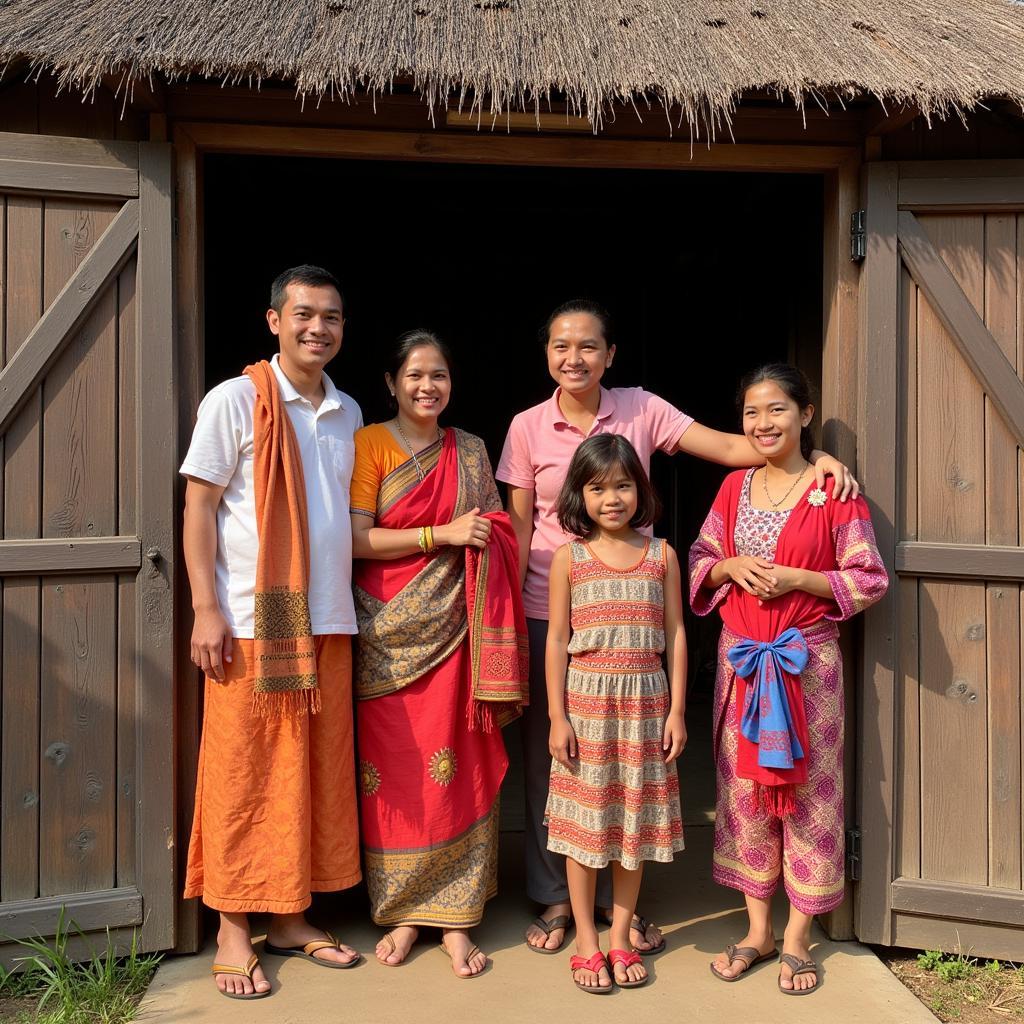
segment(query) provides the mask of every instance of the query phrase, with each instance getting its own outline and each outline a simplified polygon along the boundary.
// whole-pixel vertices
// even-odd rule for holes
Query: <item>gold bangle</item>
[[[420,527],[418,534],[418,544],[423,554],[427,554],[426,539],[426,527]]]
[[[432,526],[425,527],[426,534],[427,552],[432,553],[435,549],[436,546],[434,540]]]

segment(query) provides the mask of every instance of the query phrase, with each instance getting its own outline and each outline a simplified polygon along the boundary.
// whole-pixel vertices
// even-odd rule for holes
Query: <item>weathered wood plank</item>
[[[893,945],[920,949],[936,949],[951,953],[965,953],[1017,962],[1024,958],[1024,941],[1019,924],[997,925],[963,921],[949,922],[941,919],[899,912],[894,914]]]
[[[1021,705],[1019,586],[1008,584],[990,584],[986,587],[989,709],[988,763],[989,843],[989,884],[1020,889],[1022,878],[1020,834],[1022,825],[1020,746]],[[1017,218],[1012,215],[989,215],[985,224],[985,323],[1007,359],[1017,370],[1017,321],[1024,311],[1017,308]],[[986,398],[986,536],[989,544],[1015,545],[1019,542],[1018,446],[1000,416]]]
[[[132,254],[138,233],[138,200],[130,200],[124,205],[50,305],[24,342],[0,373],[0,434],[5,431],[10,422],[60,351],[62,346],[91,311],[93,305],[102,295],[108,282]]]
[[[662,141],[591,139],[582,147],[577,139],[552,137],[514,137],[498,134],[392,132],[232,124],[197,123],[179,125],[201,150],[328,157],[505,164],[516,165],[751,170],[807,172],[830,170],[859,155],[855,147],[723,143],[691,146],[688,140]]]
[[[137,806],[137,876],[148,906],[141,934],[144,949],[163,949],[174,945],[176,899],[174,793],[175,745],[165,723],[174,719],[174,584],[176,428],[175,390],[174,295],[172,271],[173,219],[172,148],[166,143],[144,143],[140,145],[140,195],[141,209],[136,300],[138,313],[137,393],[145,404],[145,416],[138,417],[136,449],[142,454],[138,464],[138,527],[147,549],[157,549],[163,556],[140,573],[136,587],[137,653],[137,788],[146,800]]]
[[[65,925],[72,921],[83,932],[141,924],[143,914],[143,897],[134,887],[122,887],[79,894],[67,894],[36,899],[0,903],[0,935],[13,940],[54,935],[59,917],[63,908]]]
[[[137,879],[136,848],[137,760],[136,721],[137,653],[136,574],[126,574],[118,577],[117,785],[116,822],[117,859],[116,880],[119,886],[134,885]],[[122,534],[135,532],[137,528],[138,436],[138,408],[136,305],[135,301],[137,258],[132,258],[118,277],[118,443],[118,531]]]
[[[896,219],[896,167],[890,163],[867,166],[868,256],[861,276],[859,329],[861,390],[858,439],[858,468],[866,489],[880,553],[890,569],[895,549],[897,509],[895,469],[890,450],[897,432],[898,332],[898,302],[899,268]],[[862,941],[888,944],[891,933],[889,890],[893,875],[894,837],[891,825],[895,796],[895,672],[900,642],[895,587],[888,594],[864,613],[863,684],[860,696],[859,721],[868,725],[858,732],[862,783],[858,788],[858,819],[862,826],[863,876],[857,888],[857,932]]]
[[[942,160],[900,161],[899,166],[900,177],[916,180],[931,178],[947,179],[952,178],[975,179],[986,179],[996,177],[1005,177],[1018,178],[1024,176],[1024,160],[996,159],[958,160]]]
[[[929,233],[934,239],[940,218],[928,217],[928,234],[912,213],[900,212],[899,217],[900,246],[902,254],[917,282],[928,297],[929,307],[956,345],[959,352],[1000,412],[1018,444],[1024,445],[1024,385],[986,327],[977,310],[929,239]],[[983,246],[978,243],[979,262]]]
[[[64,137],[51,134],[32,134],[5,132],[0,134],[0,150],[7,159],[19,161],[34,161],[44,163],[61,163],[137,171],[138,161],[138,146],[135,142],[100,140],[80,137]]]
[[[998,889],[987,886],[975,886],[909,879],[898,879],[893,882],[893,909],[933,917],[1019,926],[1024,917],[1024,893]]]
[[[67,540],[50,538],[0,541],[0,576],[38,576],[81,572],[94,573],[105,570],[120,571],[138,568],[141,564],[141,543],[138,538],[113,536],[109,537],[84,537]]]
[[[1017,362],[1017,289],[1016,268],[1017,218],[1011,214],[985,217],[985,251],[984,316],[985,324],[1008,362],[1019,373]],[[1018,482],[1017,478],[1018,444],[987,396],[985,406],[985,486],[986,542],[998,545],[1017,545],[1019,535]]]
[[[32,899],[37,895],[38,877],[39,779],[40,595],[39,582],[36,578],[4,582],[2,664],[3,677],[2,768],[2,820],[0,830],[0,900]],[[42,313],[42,235],[43,207],[40,200],[12,197],[7,203],[7,286],[5,315],[8,358],[18,350]],[[41,397],[37,391],[12,422],[4,440],[4,536],[8,538],[38,537],[40,532],[41,457],[40,428]]]
[[[901,638],[899,649],[900,717],[898,728],[897,772],[898,798],[892,824],[896,833],[896,874],[908,877],[921,877],[921,778],[919,609],[918,580],[912,578],[897,581]]]
[[[986,587],[986,626],[988,693],[988,880],[990,885],[1020,889],[1022,884],[1021,841],[1022,827],[1021,766],[1021,708],[1020,605],[1021,589],[1018,585],[989,583]]]
[[[897,544],[895,566],[897,573],[906,575],[929,576],[953,579],[1024,580],[1024,548],[977,544],[932,543],[919,541]]]
[[[177,225],[176,248],[177,266],[176,311],[178,365],[177,450],[187,451],[196,409],[203,393],[205,347],[202,316],[204,279],[200,228],[203,223],[202,165],[193,139],[178,127],[174,129]],[[179,624],[173,664],[176,697],[175,714],[178,753],[175,768],[177,801],[175,825],[178,838],[176,864],[179,877],[184,877],[189,836],[194,809],[201,714],[201,684],[197,668],[191,662],[189,644],[190,618],[184,613]],[[175,952],[188,953],[197,951],[202,946],[202,918],[198,900],[185,900],[178,896]],[[177,573],[174,598],[177,607],[186,611],[190,606],[186,572]],[[184,507],[184,487],[180,476],[175,473],[175,509]]]
[[[43,432],[45,473],[43,483],[43,535],[49,537],[111,537],[117,532],[117,465],[116,428],[117,407],[116,290],[112,281],[94,301],[87,317],[73,333],[50,366],[43,385]],[[114,215],[113,210],[52,201],[47,206],[45,230],[47,250],[44,279],[47,294],[53,294],[86,261]]]
[[[979,885],[986,885],[988,873],[987,768],[987,710],[984,583],[950,583],[924,579],[920,585],[920,720],[922,829],[921,878]]]
[[[44,584],[42,615],[42,673],[41,742],[43,755],[40,833],[40,896],[113,889],[115,869],[116,687],[116,584],[110,577],[57,577]]]
[[[956,177],[942,178],[901,178],[899,189],[899,207],[922,211],[926,210],[987,212],[1000,209],[1015,210],[1024,209],[1024,176],[980,177]]]
[[[859,397],[857,367],[859,269],[849,258],[848,244],[850,216],[860,205],[859,183],[860,163],[852,160],[824,177],[823,287],[822,306],[825,312],[824,339],[821,349],[811,353],[820,375],[822,365],[830,368],[821,382],[821,434],[825,448],[852,467],[856,465],[856,426]],[[848,828],[856,823],[856,786],[857,716],[855,711],[858,690],[859,623],[843,625],[840,638],[846,713],[844,724],[844,772],[845,786],[844,817]],[[836,910],[822,918],[820,923],[831,938],[843,940],[855,938],[853,886],[848,880],[844,902]]]
[[[138,179],[135,170],[113,167],[98,167],[78,164],[56,163],[44,163],[7,159],[0,159],[0,189],[10,192],[40,194],[66,193],[81,196],[104,196],[130,198],[138,195]]]
[[[984,543],[984,392],[936,313],[934,296],[921,286],[919,306],[919,427],[919,536],[922,541],[968,543]],[[936,262],[973,312],[972,302],[982,309],[984,291],[983,252],[984,221],[981,216],[927,217],[927,223],[913,227],[922,233],[926,228],[935,245],[928,244]],[[900,214],[900,241],[904,245],[904,214]],[[920,286],[921,281],[913,263],[908,266]]]
[[[896,445],[898,505],[899,511],[897,535],[901,541],[916,539],[918,534],[919,475],[918,454],[918,422],[919,418],[918,385],[918,289],[908,270],[901,262],[900,273],[898,325],[899,329],[899,378],[897,414],[901,443]]]

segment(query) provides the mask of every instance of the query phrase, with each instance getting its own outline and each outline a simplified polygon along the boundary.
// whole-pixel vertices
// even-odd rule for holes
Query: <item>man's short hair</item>
[[[332,287],[338,292],[344,310],[344,298],[338,279],[327,270],[315,265],[303,264],[285,270],[275,278],[271,286],[270,306],[280,315],[287,298],[287,289],[289,285],[296,284],[308,287]]]

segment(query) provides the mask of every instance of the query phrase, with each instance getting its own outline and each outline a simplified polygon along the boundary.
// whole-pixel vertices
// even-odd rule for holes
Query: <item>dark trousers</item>
[[[530,650],[530,705],[524,711],[521,723],[524,763],[526,808],[525,857],[527,892],[530,898],[540,904],[549,905],[569,901],[564,856],[547,850],[547,829],[543,822],[548,795],[551,761],[548,743],[550,727],[544,666],[547,629],[547,620],[527,619]],[[606,867],[597,874],[596,906],[607,908],[612,906],[611,869]]]

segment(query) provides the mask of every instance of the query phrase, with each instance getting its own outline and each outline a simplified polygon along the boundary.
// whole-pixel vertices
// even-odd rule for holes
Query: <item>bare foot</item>
[[[566,928],[554,928],[547,934],[535,924],[531,923],[528,927],[525,936],[527,943],[534,947],[556,950],[563,944]],[[540,916],[544,921],[550,921],[560,916],[571,916],[571,908],[569,903],[558,903],[547,907]]]
[[[578,967],[572,970],[573,980],[579,985],[585,988],[611,988],[612,980],[606,965],[602,964],[597,973],[586,967]],[[589,960],[599,949],[596,945],[585,947],[577,942],[577,955]]]
[[[748,969],[750,962],[740,957],[734,957],[731,962],[727,954],[724,950],[713,960],[713,969],[721,976],[725,978],[735,978]],[[756,934],[749,931],[740,942],[736,943],[736,947],[751,947],[757,949],[759,955],[771,953],[776,947],[775,939],[773,934]]]
[[[273,945],[286,948],[293,947],[300,948],[308,943],[328,938],[324,931],[309,924],[302,913],[285,915],[281,914],[274,915],[271,919],[267,934],[267,941]],[[359,959],[361,954],[349,946],[340,943],[335,947],[327,947],[314,952],[313,956],[317,959],[344,964],[349,964]]]
[[[375,953],[378,960],[390,966],[396,966],[404,962],[419,934],[417,926],[397,926],[385,934],[376,946]]]
[[[215,963],[225,965],[244,967],[254,952],[249,933],[247,924],[225,919],[223,914],[218,935],[218,948]],[[237,996],[268,992],[271,986],[260,966],[256,966],[251,979],[240,975],[218,973],[214,975],[215,983],[221,992]],[[231,918],[240,918],[245,922],[245,915],[230,915]]]
[[[458,929],[447,929],[443,931],[442,944],[452,960],[452,967],[454,972],[461,977],[470,977],[483,971],[487,964],[488,960],[487,956],[475,946],[466,930]]]
[[[816,987],[818,980],[816,972],[801,973],[794,977],[793,970],[784,960],[780,968],[779,983],[782,989],[801,991]],[[786,933],[783,943],[783,953],[791,955],[802,961],[811,959],[808,942],[802,937],[792,938]]]

